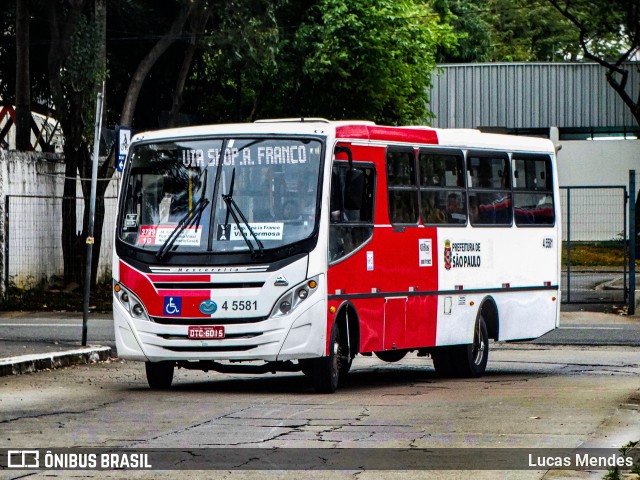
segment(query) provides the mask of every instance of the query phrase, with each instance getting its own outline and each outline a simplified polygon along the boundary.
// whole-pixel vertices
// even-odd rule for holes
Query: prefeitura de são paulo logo
[[[450,240],[445,240],[444,245],[444,266],[446,270],[450,270],[451,268],[451,244]]]

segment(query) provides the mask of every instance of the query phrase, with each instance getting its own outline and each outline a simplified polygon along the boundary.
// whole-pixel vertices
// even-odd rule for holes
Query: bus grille
[[[235,334],[226,334],[224,339],[243,339],[254,338],[258,336],[262,335],[262,333],[239,333]],[[166,340],[188,340],[187,335],[169,334],[157,334],[157,336]],[[199,341],[203,340],[205,341],[208,339],[198,339],[195,341]],[[216,341],[213,338],[212,341]]]
[[[180,318],[150,317],[153,322],[164,325],[229,325],[251,323],[258,323],[267,320],[269,316],[262,316],[264,317],[240,318]]]
[[[226,352],[247,351],[252,349],[257,348],[257,345],[247,345],[225,346],[206,346],[194,345],[193,347],[189,346],[167,346],[161,347],[165,349],[176,352]]]

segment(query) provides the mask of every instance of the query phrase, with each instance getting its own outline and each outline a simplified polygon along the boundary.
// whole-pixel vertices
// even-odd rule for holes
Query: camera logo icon
[[[8,450],[8,468],[39,468],[40,464],[39,460],[40,452],[37,450]]]

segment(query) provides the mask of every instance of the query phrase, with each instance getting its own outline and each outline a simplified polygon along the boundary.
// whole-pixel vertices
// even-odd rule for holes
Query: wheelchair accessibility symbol
[[[182,298],[180,297],[164,297],[164,311],[165,315],[174,316],[178,316],[181,314],[181,310]]]

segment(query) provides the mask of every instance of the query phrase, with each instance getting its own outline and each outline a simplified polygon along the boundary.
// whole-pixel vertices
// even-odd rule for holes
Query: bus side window
[[[469,187],[470,204],[473,197],[474,209],[477,203],[478,212],[477,219],[472,218],[471,225],[512,225],[513,214],[511,186],[511,171],[507,154],[503,152],[492,153],[488,152],[476,153],[470,152],[467,157],[467,167],[471,181]]]
[[[391,224],[417,224],[419,216],[418,201],[418,193],[416,173],[415,158],[413,151],[404,150],[400,151],[388,150],[387,155],[386,162],[388,193],[389,215]]]
[[[373,234],[373,215],[375,184],[375,172],[374,167],[369,165],[361,166],[357,165],[350,171],[348,165],[336,162],[333,168],[330,203],[329,262],[335,262],[345,257],[357,249],[369,240]]]
[[[467,219],[467,206],[464,169],[464,159],[461,151],[441,152],[430,150],[420,151],[419,158],[420,184],[420,196],[421,216],[423,224],[433,224],[466,225]]]
[[[550,226],[555,224],[555,218],[551,164],[551,159],[548,155],[520,154],[513,154],[515,184],[514,182],[514,212],[516,225],[521,226],[531,225],[542,226]]]

